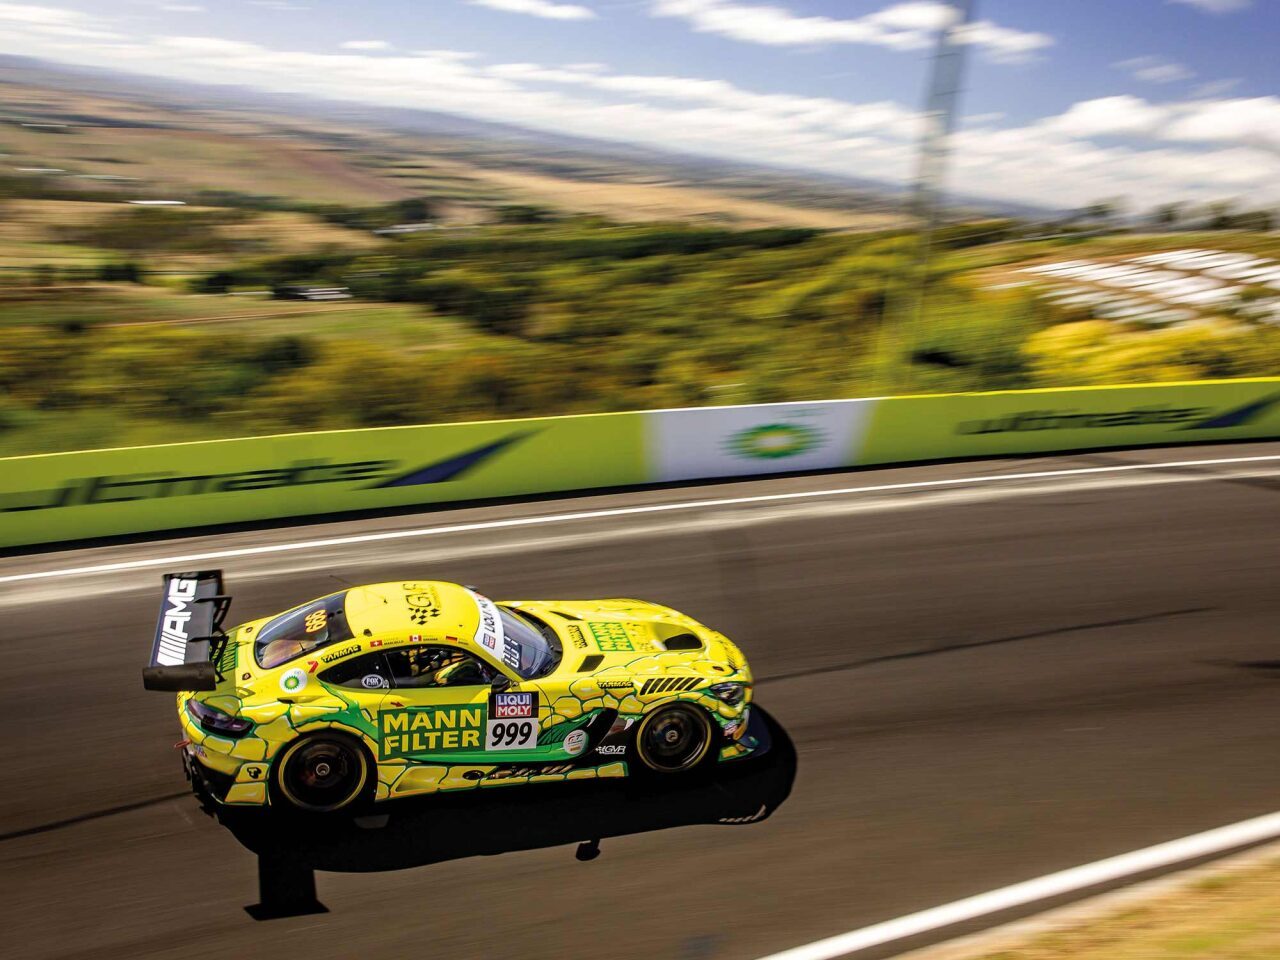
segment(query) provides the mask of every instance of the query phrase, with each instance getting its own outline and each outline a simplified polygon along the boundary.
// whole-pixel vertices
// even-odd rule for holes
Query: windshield
[[[533,679],[546,675],[560,662],[562,649],[560,643],[552,629],[508,607],[498,606],[498,610],[508,648],[513,645],[519,650],[519,665],[507,661],[523,679]]]
[[[267,623],[260,631],[255,641],[255,654],[258,664],[265,668],[272,668],[327,645],[352,639],[354,635],[346,620],[344,591],[311,602],[281,615]]]

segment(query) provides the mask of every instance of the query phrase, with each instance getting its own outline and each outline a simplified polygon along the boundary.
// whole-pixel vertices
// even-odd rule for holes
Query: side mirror
[[[500,673],[492,679],[490,683],[491,688],[494,693],[499,693],[511,686],[511,680],[503,674]]]

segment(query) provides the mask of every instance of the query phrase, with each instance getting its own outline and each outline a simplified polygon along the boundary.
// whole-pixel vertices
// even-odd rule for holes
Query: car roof
[[[374,638],[407,642],[437,642],[473,648],[480,616],[476,594],[456,583],[423,580],[390,582],[353,587],[347,591],[345,602],[347,620],[357,640]]]

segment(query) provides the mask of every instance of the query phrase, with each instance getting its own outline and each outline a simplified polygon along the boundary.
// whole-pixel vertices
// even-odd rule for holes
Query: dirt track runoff
[[[885,919],[1280,808],[1280,460],[999,479],[1005,475],[1280,454],[1276,443],[928,466],[612,494],[211,535],[0,559],[0,683],[6,726],[0,817],[0,865],[8,949],[22,958],[220,958],[235,956],[627,957],[746,960]],[[357,582],[432,577],[477,584],[494,598],[635,596],[665,601],[728,633],[747,651],[758,676],[757,700],[785,727],[799,754],[792,797],[768,821],[742,826],[691,826],[606,840],[599,860],[579,864],[568,845],[375,874],[320,873],[317,888],[330,913],[257,923],[242,908],[257,901],[255,858],[184,795],[171,697],[142,691],[139,673],[153,632],[160,567],[5,581],[17,575],[409,529],[583,511],[598,515],[569,521],[327,545],[219,559],[242,621]],[[608,513],[617,507],[737,499],[669,512]],[[875,487],[872,491],[752,501],[751,496]]]

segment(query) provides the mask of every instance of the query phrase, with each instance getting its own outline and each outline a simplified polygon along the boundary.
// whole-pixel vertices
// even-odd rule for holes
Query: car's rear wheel
[[[637,726],[633,746],[633,752],[638,762],[638,772],[661,774],[686,773],[703,767],[712,756],[712,748],[715,742],[715,730],[711,720],[705,711],[691,704],[679,702],[658,709],[645,716]]]
[[[274,765],[273,784],[275,797],[286,807],[313,813],[329,813],[356,807],[370,794],[373,783],[372,764],[365,750],[352,739],[340,734],[318,733],[302,737],[289,744]]]

